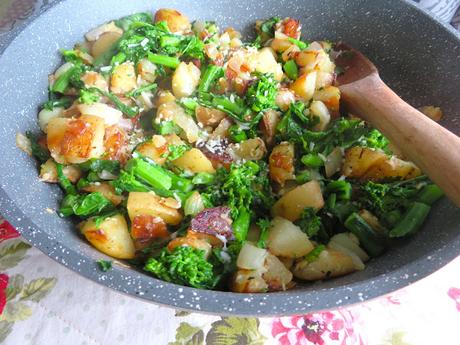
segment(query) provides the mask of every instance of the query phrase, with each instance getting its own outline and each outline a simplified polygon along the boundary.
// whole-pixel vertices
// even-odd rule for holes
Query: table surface
[[[406,288],[380,298],[345,308],[291,317],[271,318],[250,318],[220,317],[179,311],[138,300],[118,293],[91,282],[58,264],[23,241],[9,223],[0,218],[0,343],[15,345],[43,344],[90,345],[120,344],[141,345],[238,345],[242,344],[321,345],[460,345],[460,257],[430,276]],[[0,0],[0,33],[8,31],[43,5],[53,0]],[[449,3],[460,3],[460,0],[421,0],[421,4],[445,18],[451,18],[453,11],[449,10]],[[452,20],[452,24],[460,30],[460,10]]]

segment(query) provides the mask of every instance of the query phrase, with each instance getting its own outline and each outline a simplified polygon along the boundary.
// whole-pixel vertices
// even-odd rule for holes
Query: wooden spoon
[[[412,161],[439,186],[454,203],[460,207],[460,138],[445,128],[441,126],[404,101],[380,79],[377,68],[360,52],[343,44],[338,44],[336,50],[342,52],[335,61],[345,72],[337,78],[337,84],[341,92],[341,99],[348,110],[372,125],[384,134],[408,159]]]

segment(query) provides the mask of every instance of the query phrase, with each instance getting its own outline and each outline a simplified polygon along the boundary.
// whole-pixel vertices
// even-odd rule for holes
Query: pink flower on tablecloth
[[[5,274],[0,274],[0,315],[1,315],[6,304],[6,289],[8,285],[9,279],[9,277]]]
[[[354,317],[350,310],[335,310],[309,314],[303,316],[285,317],[274,319],[271,332],[273,337],[278,341],[280,345],[352,345],[364,345],[363,341],[360,335],[353,328]]]
[[[458,288],[453,287],[448,290],[448,296],[453,299],[456,303],[456,307],[459,312],[460,310],[460,289]]]
[[[14,229],[14,227],[5,220],[0,218],[0,243],[6,240],[18,237],[21,235]]]

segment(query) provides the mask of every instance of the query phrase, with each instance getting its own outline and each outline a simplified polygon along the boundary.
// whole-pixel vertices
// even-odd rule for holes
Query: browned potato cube
[[[312,207],[316,210],[320,209],[324,206],[324,202],[319,182],[315,180],[311,181],[297,187],[283,195],[274,205],[272,209],[272,214],[292,221],[299,219],[304,209],[308,207]]]
[[[187,17],[178,11],[174,9],[159,9],[155,14],[154,19],[155,23],[162,22],[166,22],[170,31],[174,33],[183,33],[191,30],[191,24]]]
[[[295,178],[294,173],[294,144],[286,142],[283,142],[278,145],[274,147],[270,155],[269,160],[269,168],[270,178],[274,181],[278,183],[283,187],[287,180],[291,180]]]
[[[179,224],[182,219],[182,215],[179,211],[177,206],[172,204],[178,202],[174,199],[168,198],[162,198],[156,195],[152,192],[130,192],[128,197],[127,208],[129,217],[132,221],[137,215],[149,215],[162,218],[167,224],[174,225]]]
[[[310,263],[306,258],[297,263],[292,271],[295,277],[303,280],[312,281],[330,278],[345,275],[355,271],[356,269],[351,257],[341,252],[328,247],[322,251],[317,259]]]
[[[92,218],[91,218],[80,225],[81,232],[94,247],[105,254],[120,259],[133,259],[135,254],[135,249],[133,241],[130,235],[126,221],[123,215],[118,214],[114,216],[106,218],[98,228]]]
[[[129,62],[125,62],[115,67],[112,73],[111,80],[110,88],[113,93],[118,94],[125,94],[131,91],[137,87],[137,79],[135,69],[133,63]]]
[[[74,164],[81,163],[91,158],[97,158],[101,156],[104,151],[104,143],[103,143],[105,131],[104,120],[100,117],[88,115],[83,115],[77,119],[73,119],[57,117],[49,121],[47,128],[47,145],[53,158],[59,163],[68,164]]]

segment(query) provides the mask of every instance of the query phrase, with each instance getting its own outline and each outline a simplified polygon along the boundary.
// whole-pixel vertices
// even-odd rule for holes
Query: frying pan
[[[106,21],[140,11],[154,11],[160,7],[176,8],[191,18],[216,20],[221,27],[232,26],[250,34],[255,19],[275,16],[290,16],[300,19],[303,25],[303,38],[309,40],[317,39],[342,40],[361,50],[377,65],[384,80],[406,100],[415,106],[428,105],[441,105],[445,115],[444,125],[455,133],[460,134],[460,38],[454,30],[445,26],[411,3],[403,1],[353,0],[285,0],[255,2],[236,0],[209,1],[152,0],[66,0],[47,5],[18,28],[0,39],[0,106],[1,136],[0,149],[3,169],[0,175],[0,211],[22,234],[25,239],[53,259],[89,279],[111,288],[152,302],[177,308],[211,313],[262,316],[296,314],[346,305],[376,297],[405,286],[433,272],[460,254],[460,211],[445,199],[437,204],[422,230],[412,238],[402,242],[383,256],[369,262],[366,269],[341,278],[313,284],[298,284],[295,289],[284,292],[265,294],[243,294],[200,290],[167,283],[154,278],[121,262],[115,263],[113,269],[106,273],[100,271],[94,261],[105,257],[91,247],[80,237],[71,221],[59,218],[51,209],[55,210],[62,195],[57,186],[39,182],[35,162],[16,148],[15,133],[37,128],[36,119],[37,107],[46,100],[47,76],[61,63],[58,48],[70,48],[90,29]]]

